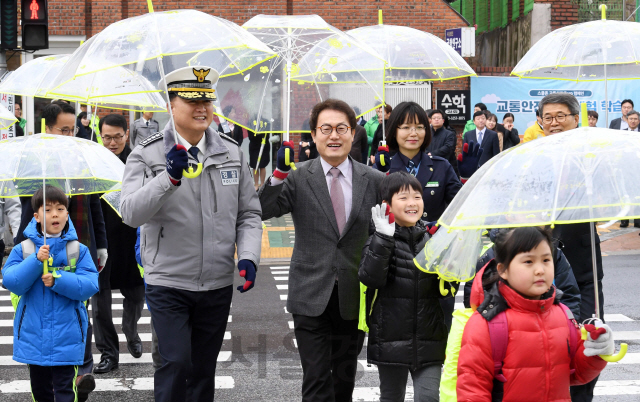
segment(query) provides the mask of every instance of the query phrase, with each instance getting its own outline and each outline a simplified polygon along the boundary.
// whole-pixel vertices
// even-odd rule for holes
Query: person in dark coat
[[[365,130],[363,126],[356,125],[355,130],[355,134],[351,150],[349,155],[356,161],[362,163],[366,163],[366,155],[363,159],[363,157],[368,150],[368,138]]]
[[[301,162],[316,158],[318,157],[318,153],[315,142],[313,140],[311,133],[301,132],[301,138],[299,150],[298,155],[300,163]],[[308,118],[303,124],[303,128],[309,128],[309,123]]]
[[[518,131],[514,126],[514,122],[515,116],[511,113],[506,113],[503,117],[502,125],[505,129],[504,141],[503,146],[503,150],[508,149],[517,145],[521,142],[520,137]]]
[[[482,155],[479,160],[478,168],[481,166],[492,158],[500,153],[499,139],[496,132],[486,128],[486,115],[489,114],[485,111],[479,111],[474,113],[473,121],[476,126],[476,130],[471,130],[464,133],[463,140],[463,145],[470,142],[479,143],[483,151]]]
[[[103,268],[108,259],[106,230],[100,202],[100,194],[71,196],[69,203],[69,218],[74,224],[79,242],[89,248],[90,253],[95,265],[99,271]],[[57,101],[46,106],[41,114],[45,121],[45,129],[47,134],[74,136],[77,132],[76,123],[75,109],[65,102]],[[78,367],[78,375],[76,381],[79,402],[86,401],[88,395],[95,387],[95,379],[93,373],[93,357],[91,349],[92,329],[91,323],[89,321],[85,346],[85,357],[84,364]],[[18,244],[25,240],[24,231],[31,221],[34,215],[30,197],[20,197],[22,208],[21,224],[13,243]]]
[[[370,149],[370,158],[372,166],[375,162],[375,155],[377,152],[380,141],[386,141],[386,136],[383,132],[382,115],[383,112],[382,107],[376,110],[378,121],[378,125],[373,137]],[[384,108],[384,125],[386,129],[390,116],[393,109],[390,105],[386,104]]]
[[[429,155],[425,151],[431,141],[431,134],[426,113],[422,107],[414,102],[404,102],[395,107],[389,119],[387,142],[390,149],[397,149],[397,154],[391,158],[389,172],[407,172],[417,178],[421,184],[423,191],[424,208],[421,219],[426,222],[434,222],[438,220],[446,208],[463,186],[450,163],[442,157]],[[453,298],[441,299],[447,325],[451,326],[455,302]],[[379,169],[377,162],[374,166]]]
[[[144,307],[144,283],[137,266],[135,257],[136,229],[124,224],[120,215],[102,198],[101,203],[105,221],[110,257],[99,278],[100,291],[92,297],[94,329],[96,341],[96,346],[101,353],[101,359],[94,372],[98,374],[107,373],[117,368],[119,363],[119,339],[113,322],[112,307],[112,289],[119,289],[124,298],[123,307],[122,328],[126,338],[127,348],[133,357],[138,358],[142,355],[142,343],[137,330],[137,323]],[[127,144],[129,131],[126,119],[122,115],[112,114],[100,120],[99,127],[104,146],[114,153],[125,164],[131,150]]]
[[[621,107],[622,117],[614,119],[610,122],[609,128],[616,130],[626,130],[629,126],[627,119],[627,114],[634,109],[634,102],[630,99],[626,99],[621,102]]]
[[[229,105],[223,111],[223,115],[229,117],[230,120],[227,120],[227,123],[232,133],[226,133],[237,142],[240,147],[243,142],[245,129],[238,125],[233,122],[236,117],[233,106]],[[218,126],[218,132],[225,133],[221,123]]]
[[[580,305],[581,299],[580,290],[570,264],[564,254],[558,246],[558,242],[556,240],[553,245],[555,248],[554,254],[555,258],[554,269],[554,283],[557,289],[562,293],[560,301],[570,309],[575,317],[580,317]],[[495,250],[492,243],[478,260],[476,266],[476,272],[478,272],[488,263],[495,258]],[[465,308],[471,308],[470,301],[470,297],[472,289],[474,280],[467,281],[464,288],[464,296],[463,301]],[[499,229],[494,229],[489,232],[489,236],[492,242],[495,242]]]
[[[431,123],[432,133],[432,137],[431,141],[425,150],[432,155],[444,158],[452,165],[457,176],[458,174],[457,168],[456,153],[457,135],[455,131],[448,129],[445,123],[445,118],[444,114],[441,110],[435,109],[430,111],[428,115]]]
[[[422,185],[416,178],[403,171],[386,175],[381,184],[383,204],[372,208],[372,218],[376,231],[367,241],[364,246],[358,274],[361,282],[367,287],[365,317],[369,331],[367,354],[367,362],[377,365],[380,378],[380,400],[385,401],[404,401],[408,372],[412,375],[415,401],[438,400],[441,368],[444,361],[448,332],[440,302],[439,280],[437,276],[416,269],[413,259],[422,250],[430,237],[419,213],[422,209]],[[395,223],[389,221],[390,214],[395,217]]]

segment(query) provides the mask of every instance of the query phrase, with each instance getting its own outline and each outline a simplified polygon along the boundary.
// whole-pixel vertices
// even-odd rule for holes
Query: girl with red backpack
[[[496,258],[488,263],[476,276],[471,295],[471,305],[476,311],[465,325],[458,362],[457,401],[571,401],[569,386],[587,383],[596,377],[607,364],[598,355],[614,354],[614,343],[611,329],[604,324],[589,334],[586,341],[581,340],[578,326],[568,308],[558,302],[556,290],[553,284],[554,272],[552,238],[549,230],[533,227],[504,230],[499,233],[495,242]]]

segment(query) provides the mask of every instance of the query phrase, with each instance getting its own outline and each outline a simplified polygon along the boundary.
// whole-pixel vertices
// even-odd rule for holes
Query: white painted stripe
[[[282,285],[276,285],[278,290],[288,290],[288,285],[286,284]]]
[[[379,387],[355,387],[352,396],[352,401],[356,402],[365,401],[369,402],[372,401],[380,401],[380,392]],[[407,387],[405,394],[405,400],[413,400],[414,394],[413,387]]]
[[[128,353],[121,353],[119,356],[119,364],[139,364],[152,363],[152,357],[151,353],[143,353],[140,358],[135,358]],[[17,366],[24,364],[13,361],[12,356],[0,356],[0,366]],[[231,357],[231,351],[221,351],[218,356],[217,361],[220,362],[229,361]],[[94,364],[98,364],[100,362],[101,354],[93,354]]]
[[[269,268],[272,270],[283,269],[287,269],[288,271],[289,267],[290,266],[273,266]]]
[[[292,321],[288,321],[288,324],[290,329],[294,329],[294,322]]]
[[[96,378],[96,387],[94,392],[125,391],[136,390],[154,390],[154,377],[144,377],[142,378],[114,378],[106,379]],[[30,380],[17,380],[0,383],[0,393],[26,393],[31,392]],[[232,376],[215,376],[215,389],[230,389],[234,388],[234,381]]]
[[[274,276],[274,279],[277,281],[288,281],[288,276]]]
[[[287,300],[287,295],[280,295],[280,300],[285,301]]]
[[[622,364],[626,365],[633,364],[640,364],[640,353],[627,353],[623,359],[618,362],[614,363],[607,363],[610,364],[615,364],[617,365]],[[618,352],[620,348],[616,348],[616,352]]]
[[[454,308],[454,309],[458,310],[456,309],[465,309],[464,304],[465,303],[461,303],[457,302],[459,303],[455,303]]]
[[[625,322],[634,321],[634,320],[622,314],[606,314],[605,312],[604,317],[605,322]]]
[[[286,306],[285,305],[284,310],[285,314],[289,314],[289,313]]]
[[[605,381],[599,380],[596,384],[594,391],[594,395],[640,395],[640,380],[611,380]]]
[[[640,331],[613,331],[614,340],[619,341],[640,340]]]

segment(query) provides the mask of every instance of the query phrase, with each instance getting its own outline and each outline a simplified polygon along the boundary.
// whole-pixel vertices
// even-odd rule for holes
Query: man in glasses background
[[[303,370],[302,401],[352,401],[358,354],[365,336],[358,329],[360,298],[358,271],[363,246],[368,238],[372,207],[381,202],[379,186],[384,174],[349,157],[355,132],[356,116],[352,108],[343,101],[330,99],[314,106],[310,118],[311,133],[320,157],[300,164],[290,173],[294,150],[292,142],[285,142],[278,152],[276,170],[259,191],[263,220],[292,213],[296,233],[306,233],[296,238],[290,265],[287,309],[293,316],[295,334]]]
[[[99,194],[91,195],[78,195],[70,198],[69,207],[69,216],[75,227],[78,237],[78,241],[89,248],[93,261],[100,272],[104,267],[108,258],[107,245],[107,238]],[[75,109],[66,102],[62,101],[55,101],[45,107],[41,115],[45,122],[45,132],[52,135],[79,136],[76,120]],[[89,394],[95,387],[95,379],[93,373],[93,358],[91,350],[92,335],[93,329],[89,321],[85,346],[85,360],[83,365],[78,367],[78,375],[76,381],[79,402],[87,400]],[[23,232],[33,217],[34,213],[31,203],[31,197],[20,197],[22,208],[22,214],[20,227],[14,243],[17,244],[25,240]]]
[[[135,257],[136,229],[124,224],[121,217],[106,201],[101,199],[101,205],[105,221],[109,258],[99,278],[99,292],[92,297],[94,328],[97,349],[101,352],[101,359],[94,372],[98,374],[107,373],[118,368],[119,360],[119,338],[113,323],[112,306],[112,289],[119,289],[124,298],[123,303],[122,328],[129,353],[135,358],[140,358],[143,352],[142,342],[138,334],[137,325],[143,310],[145,292],[143,280],[138,269]],[[99,130],[103,145],[111,151],[125,164],[131,152],[128,142],[129,133],[127,121],[124,116],[117,114],[110,114],[99,121]]]

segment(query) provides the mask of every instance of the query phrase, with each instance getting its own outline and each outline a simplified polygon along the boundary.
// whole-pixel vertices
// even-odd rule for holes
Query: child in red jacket
[[[600,326],[607,331],[600,335],[589,336],[587,341],[582,341],[577,326],[569,326],[566,313],[557,301],[558,295],[553,283],[554,271],[551,234],[548,230],[533,227],[502,230],[495,241],[496,258],[488,263],[477,275],[473,285],[471,304],[476,311],[465,326],[459,358],[458,367],[457,394],[458,401],[562,401],[571,402],[569,386],[587,383],[596,377],[607,365],[598,355],[614,354],[614,343],[611,329],[605,325]],[[492,343],[493,332],[490,336],[489,322],[504,311],[506,315],[508,338],[501,371],[495,369]],[[572,356],[570,331],[576,331],[574,342],[578,345]]]

